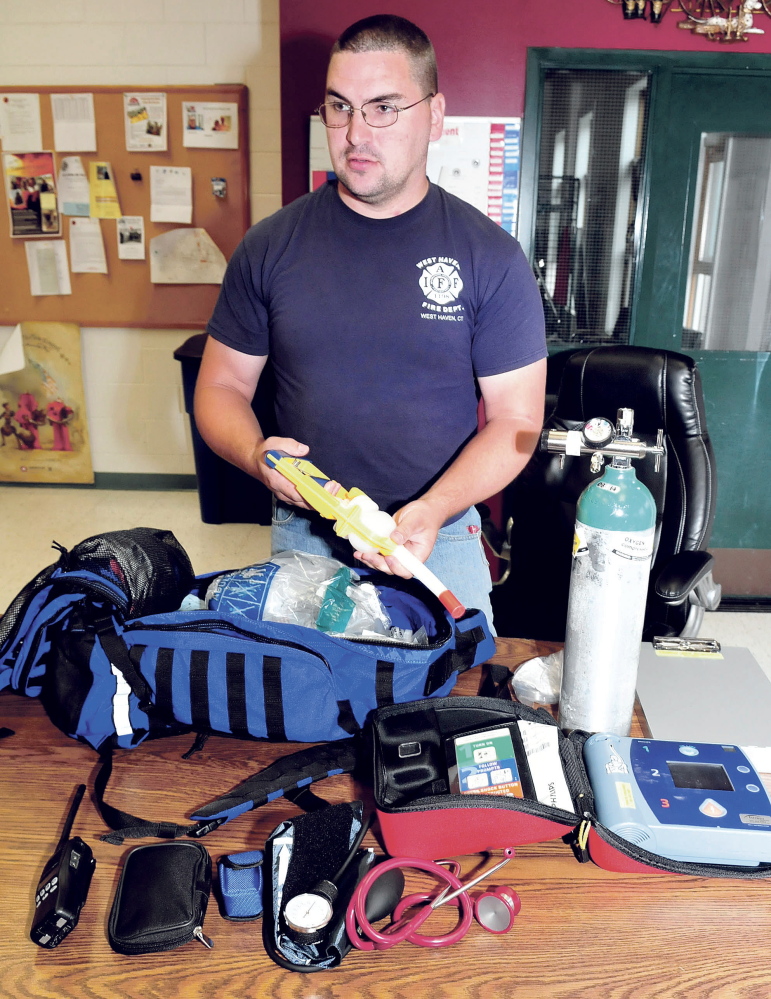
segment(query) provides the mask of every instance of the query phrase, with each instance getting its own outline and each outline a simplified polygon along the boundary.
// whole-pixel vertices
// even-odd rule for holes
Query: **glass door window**
[[[543,88],[538,188],[532,262],[542,295],[549,343],[554,346],[629,342],[630,309],[639,239],[639,198],[648,108],[648,73],[570,69],[546,71]]]
[[[684,349],[771,351],[771,136],[755,136],[721,132],[706,132],[701,135],[700,152],[683,323],[682,345]]]

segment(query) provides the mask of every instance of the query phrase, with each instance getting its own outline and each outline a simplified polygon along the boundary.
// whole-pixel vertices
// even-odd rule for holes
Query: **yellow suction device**
[[[333,528],[338,536],[348,539],[355,549],[364,552],[379,551],[382,555],[393,556],[432,592],[455,619],[462,617],[466,609],[433,573],[407,549],[391,540],[389,536],[398,525],[388,513],[379,509],[374,501],[357,487],[347,490],[341,487],[335,495],[324,487],[330,479],[308,460],[292,456],[276,449],[265,453],[266,464],[279,472],[293,484],[305,501],[324,517],[335,521]]]

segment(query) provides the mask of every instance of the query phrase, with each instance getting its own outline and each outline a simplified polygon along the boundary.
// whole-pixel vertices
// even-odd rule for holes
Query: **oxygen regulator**
[[[542,432],[540,446],[543,451],[560,454],[560,468],[564,465],[565,455],[578,456],[585,454],[592,454],[590,468],[593,473],[598,473],[604,465],[606,455],[613,458],[640,459],[650,454],[654,457],[656,473],[660,470],[661,457],[665,454],[663,443],[663,429],[658,430],[655,444],[647,444],[632,436],[633,429],[634,411],[628,408],[619,408],[617,414],[617,422],[615,426],[605,417],[594,417],[577,430],[563,430],[549,429]]]

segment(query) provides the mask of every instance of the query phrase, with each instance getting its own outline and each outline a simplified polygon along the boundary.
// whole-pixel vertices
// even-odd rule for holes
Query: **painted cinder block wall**
[[[0,91],[5,86],[123,85],[132,89],[191,84],[242,83],[249,87],[250,117],[251,210],[253,222],[273,212],[281,206],[279,48],[279,0],[135,0],[131,3],[113,0],[37,0],[33,5],[0,0]],[[82,328],[84,385],[95,472],[194,475],[194,467],[188,420],[182,400],[180,367],[172,353],[193,331],[125,328]],[[0,327],[0,348],[11,333],[10,327]]]

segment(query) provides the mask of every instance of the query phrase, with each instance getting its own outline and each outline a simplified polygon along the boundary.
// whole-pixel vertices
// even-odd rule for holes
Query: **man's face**
[[[365,122],[360,111],[356,111],[347,127],[326,129],[330,154],[340,184],[339,189],[342,199],[360,213],[375,216],[400,214],[417,204],[426,194],[426,160],[429,141],[440,137],[443,123],[444,99],[440,94],[399,114],[397,122],[385,128],[374,128]],[[357,109],[369,101],[380,100],[404,108],[426,97],[426,92],[413,76],[409,57],[402,52],[378,52],[356,53],[343,52],[333,55],[328,69],[326,101],[339,100]]]

